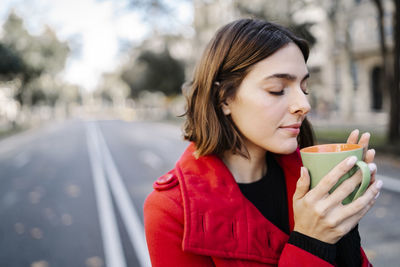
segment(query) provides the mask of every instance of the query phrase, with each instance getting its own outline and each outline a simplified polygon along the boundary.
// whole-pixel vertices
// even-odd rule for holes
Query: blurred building
[[[383,90],[382,81],[383,77],[382,72],[383,61],[380,52],[380,47],[378,23],[378,13],[372,1],[366,0],[331,1],[339,3],[335,6],[333,4],[322,6],[312,6],[305,10],[303,16],[298,16],[298,20],[310,20],[316,24],[312,29],[318,43],[312,49],[309,65],[313,76],[313,89],[314,106],[319,116],[328,119],[338,119],[346,122],[371,122],[383,125],[387,123],[389,107],[388,92]],[[393,47],[392,36],[392,1],[383,0],[385,12],[385,36],[390,59]]]
[[[311,94],[310,99],[315,111],[313,115],[327,121],[332,120],[340,120],[344,122],[372,122],[384,125],[388,118],[389,105],[388,92],[384,91],[381,85],[382,81],[382,58],[380,53],[379,32],[377,20],[378,13],[373,1],[365,0],[324,0],[320,1],[314,0],[303,1],[289,0],[272,1],[252,0],[228,0],[224,1],[212,0],[194,0],[194,19],[193,26],[196,33],[193,39],[193,48],[196,52],[190,57],[188,67],[192,68],[206,45],[218,28],[234,19],[246,16],[245,13],[264,17],[271,21],[287,25],[295,23],[304,23],[309,22],[314,24],[310,29],[317,41],[312,48],[308,64],[312,77],[310,81]],[[385,23],[385,35],[390,59],[392,51],[392,12],[393,8],[391,0],[383,0]]]

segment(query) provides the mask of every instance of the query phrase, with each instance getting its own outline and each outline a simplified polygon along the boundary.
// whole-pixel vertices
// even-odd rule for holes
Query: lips
[[[280,128],[285,130],[291,133],[291,134],[298,135],[300,132],[301,123],[297,123],[293,124],[284,126],[282,126]]]
[[[296,123],[295,124],[284,126],[279,127],[281,128],[300,128],[301,127],[301,123]]]

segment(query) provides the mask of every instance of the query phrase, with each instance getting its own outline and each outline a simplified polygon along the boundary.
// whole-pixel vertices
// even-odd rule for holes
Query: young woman
[[[346,159],[336,167],[313,189],[309,190],[309,173],[301,164],[299,148],[313,144],[312,128],[305,117],[311,108],[307,99],[307,81],[309,74],[306,66],[309,50],[306,43],[281,26],[263,21],[250,19],[241,19],[228,24],[218,31],[207,47],[196,70],[193,81],[187,91],[188,102],[184,130],[185,138],[191,142],[173,169],[154,183],[155,190],[147,197],[144,207],[144,217],[146,237],[153,266],[371,266],[360,245],[360,239],[357,227],[359,221],[373,205],[382,185],[382,181],[375,181],[376,166],[373,162],[375,150],[368,150],[369,133],[363,134],[358,142],[365,147],[365,161],[369,164],[373,176],[371,184],[363,196],[345,206],[340,203],[360,183],[361,175],[357,173],[332,194],[327,193],[341,176],[355,165],[353,158]],[[358,140],[359,132],[355,129],[346,142],[355,144]]]

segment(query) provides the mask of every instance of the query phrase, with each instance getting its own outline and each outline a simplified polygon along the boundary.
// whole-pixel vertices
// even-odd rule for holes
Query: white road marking
[[[88,149],[92,170],[93,179],[100,224],[102,235],[103,245],[105,256],[105,260],[106,266],[113,267],[126,267],[126,263],[122,247],[117,224],[110,193],[108,189],[101,158],[101,152],[97,132],[93,124],[88,124],[86,128]]]
[[[107,173],[108,180],[117,205],[131,241],[136,253],[138,259],[142,267],[151,266],[150,259],[147,248],[144,232],[144,228],[136,210],[130,199],[129,194],[118,171],[106,142],[100,130],[96,127],[100,141],[102,155]]]
[[[399,193],[400,193],[400,175],[399,173],[399,178],[393,178],[386,176],[378,174],[376,175],[376,179],[382,180],[383,182],[383,188],[387,190],[393,191]]]

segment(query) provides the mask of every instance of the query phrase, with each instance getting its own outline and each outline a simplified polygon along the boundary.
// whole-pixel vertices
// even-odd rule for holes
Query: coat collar
[[[175,166],[182,194],[184,213],[184,233],[182,246],[184,251],[205,255],[260,261],[265,263],[276,264],[283,248],[289,237],[264,217],[251,202],[244,197],[232,175],[221,159],[213,155],[203,156],[197,159],[192,155],[196,147],[191,143]],[[293,229],[293,220],[292,197],[295,190],[301,164],[299,152],[297,151],[290,155],[277,156],[278,163],[283,167],[285,175],[289,208],[290,228]]]

